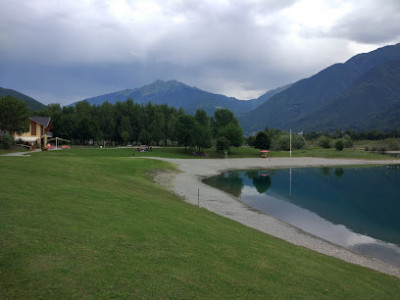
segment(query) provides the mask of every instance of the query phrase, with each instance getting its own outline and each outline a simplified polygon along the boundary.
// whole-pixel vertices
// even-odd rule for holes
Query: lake
[[[368,256],[376,258],[395,266],[400,267],[400,166],[395,164],[390,166],[359,167],[333,167],[230,171],[204,180],[205,183],[220,189],[233,195],[249,206],[292,225],[320,238]]]

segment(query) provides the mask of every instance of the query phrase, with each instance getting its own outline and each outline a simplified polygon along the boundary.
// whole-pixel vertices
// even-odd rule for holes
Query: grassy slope
[[[0,171],[6,175],[0,177],[0,298],[50,299],[57,298],[255,298],[332,298],[395,299],[400,293],[400,280],[297,247],[186,203],[151,182],[145,173],[150,170],[169,167],[161,161],[130,159],[127,150],[78,150],[39,153],[31,157],[0,157]]]

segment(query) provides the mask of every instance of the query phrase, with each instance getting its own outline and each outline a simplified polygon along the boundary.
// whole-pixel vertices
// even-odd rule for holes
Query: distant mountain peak
[[[219,94],[211,93],[175,80],[157,80],[149,84],[133,89],[128,89],[121,91],[98,96],[86,99],[90,104],[100,105],[105,102],[114,103],[118,101],[125,101],[130,97],[135,103],[144,104],[150,102],[154,104],[166,104],[178,108],[182,108],[188,113],[195,113],[196,110],[201,109],[205,110],[211,116],[217,108],[228,108],[238,116],[245,112],[253,109],[264,101],[264,99],[245,101]]]
[[[176,80],[166,80],[168,81],[158,79],[152,83],[139,88],[140,89],[145,87],[154,88],[160,88],[166,90],[166,89],[181,88],[195,89],[199,90],[201,90],[196,87],[190,86],[184,83],[180,82]]]

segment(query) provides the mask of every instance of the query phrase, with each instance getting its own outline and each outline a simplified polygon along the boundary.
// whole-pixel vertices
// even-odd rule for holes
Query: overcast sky
[[[0,0],[0,86],[18,90],[46,104],[51,103],[66,104],[89,97],[148,84],[158,79],[165,80],[174,79],[204,90],[244,99],[256,98],[268,90],[308,77],[336,62],[344,62],[356,54],[371,51],[379,47],[400,42],[400,0],[178,0]]]

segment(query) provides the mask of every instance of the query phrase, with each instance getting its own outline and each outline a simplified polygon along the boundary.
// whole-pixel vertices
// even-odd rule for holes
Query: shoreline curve
[[[198,205],[198,190],[200,191],[199,204],[203,208],[252,228],[299,246],[355,264],[400,278],[400,269],[376,259],[365,256],[312,235],[282,221],[247,206],[234,196],[202,183],[202,179],[230,170],[270,168],[303,167],[341,166],[362,165],[377,165],[400,164],[399,160],[376,160],[342,159],[311,158],[307,157],[293,158],[271,158],[267,159],[257,158],[223,159],[184,159],[152,158],[148,159],[159,159],[176,165],[179,172],[157,174],[155,180],[166,187],[192,205]]]

